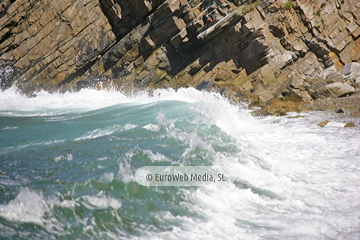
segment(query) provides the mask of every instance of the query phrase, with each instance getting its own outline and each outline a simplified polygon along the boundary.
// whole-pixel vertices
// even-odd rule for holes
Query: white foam
[[[199,93],[197,99],[201,96],[211,98],[191,109],[200,113],[205,122],[215,125],[234,138],[240,151],[235,155],[229,156],[220,154],[216,156],[215,164],[230,167],[238,182],[221,188],[206,187],[193,193],[189,191],[185,195],[191,196],[191,204],[187,205],[188,209],[205,216],[206,220],[202,221],[184,217],[175,217],[170,214],[158,215],[164,221],[174,221],[174,225],[181,227],[163,233],[151,233],[153,239],[176,238],[185,234],[190,238],[223,239],[231,239],[235,236],[245,239],[277,238],[282,235],[288,238],[320,238],[324,235],[328,238],[335,238],[345,232],[355,231],[360,224],[360,206],[355,199],[360,199],[360,143],[355,129],[343,129],[345,120],[334,120],[325,128],[319,128],[316,124],[328,118],[321,113],[304,113],[305,118],[295,119],[269,117],[259,120],[253,118],[245,111],[216,96]],[[212,151],[212,147],[197,134],[183,131],[175,127],[174,121],[166,118],[165,113],[160,112],[157,118],[159,126],[165,129],[168,136],[188,145],[185,155],[195,147]],[[241,189],[235,184],[243,184]],[[150,130],[152,126],[143,127]]]
[[[59,143],[65,142],[65,140],[52,140],[54,141],[38,142],[34,142],[21,145],[17,146],[9,147],[2,148],[1,151],[3,153],[7,153],[20,150],[31,146],[36,146],[51,145]]]
[[[111,207],[111,208],[116,209],[120,208],[122,204],[121,205],[121,201],[112,197],[105,196],[103,192],[98,192],[100,193],[95,196],[91,196],[87,195],[81,197],[82,200],[85,200],[81,202],[89,209],[103,209]]]
[[[107,127],[104,129],[96,129],[88,132],[82,136],[77,138],[75,138],[75,141],[100,138],[100,137],[112,135],[112,134],[117,132],[129,130],[133,129],[137,127],[137,125],[128,123],[123,126],[116,124],[112,126]]]
[[[216,93],[201,92],[192,88],[175,90],[171,89],[161,89],[155,90],[151,97],[147,91],[135,93],[130,96],[127,96],[118,91],[112,90],[83,89],[78,92],[54,93],[49,93],[45,91],[37,92],[35,97],[29,98],[22,94],[18,93],[17,89],[14,87],[1,92],[0,97],[0,111],[2,115],[19,116],[49,116],[70,113],[76,111],[88,111],[102,108],[118,104],[125,103],[143,104],[164,101],[179,101],[192,103],[195,102],[205,102],[215,104],[219,101],[226,102],[220,95]]]
[[[101,137],[110,135],[117,131],[121,131],[122,129],[120,125],[114,125],[109,127],[108,127],[105,129],[96,129],[88,132],[82,136],[75,139],[75,141],[77,141],[89,139],[93,139]]]
[[[128,123],[129,124],[125,124],[124,126],[124,130],[129,130],[133,129],[137,127],[137,125]]]
[[[21,110],[26,100],[30,102],[29,107],[38,110],[45,106],[48,96],[59,108],[62,102],[70,108],[92,109],[127,102],[143,104],[168,100],[192,103],[189,109],[199,114],[199,122],[216,126],[232,138],[238,152],[231,154],[217,153],[209,142],[197,133],[177,128],[174,119],[167,119],[165,112],[160,112],[157,117],[157,124],[149,124],[142,127],[151,131],[164,130],[164,136],[172,138],[188,147],[181,156],[185,158],[196,148],[204,149],[209,153],[214,153],[214,167],[228,166],[230,175],[238,179],[234,183],[230,183],[220,188],[209,186],[194,191],[187,189],[182,190],[188,201],[180,203],[190,212],[196,213],[200,218],[188,216],[176,216],[167,211],[155,213],[158,220],[173,226],[169,231],[144,231],[142,237],[149,239],[176,239],[185,236],[191,239],[197,238],[210,239],[234,239],[234,235],[240,239],[278,239],[280,235],[285,238],[306,239],[334,239],[342,235],[358,235],[360,208],[358,201],[360,197],[360,142],[358,136],[358,128],[345,129],[342,124],[348,121],[332,119],[326,128],[320,128],[316,124],[329,118],[322,113],[303,113],[305,118],[296,119],[268,117],[258,120],[251,117],[247,111],[238,106],[231,105],[218,94],[202,92],[191,89],[181,89],[176,92],[172,90],[156,90],[150,98],[147,93],[141,93],[128,97],[116,92],[85,90],[76,93],[48,95],[44,93],[39,94],[34,100],[24,99],[20,96],[11,96],[18,106],[5,99],[11,105],[8,109],[0,96],[0,109],[10,110],[14,107]],[[16,203],[23,204],[23,209],[31,208],[34,202],[43,204],[41,195],[23,189],[24,193],[8,204],[2,206],[1,215],[11,219],[20,219],[40,222],[46,206],[39,209],[39,213],[34,213],[30,210],[17,211]],[[136,151],[140,151],[152,161],[177,161],[168,159],[165,155],[148,150],[136,149],[119,158],[119,171],[116,177],[125,182],[134,181],[131,159]],[[101,193],[95,196],[84,196],[77,200],[90,209],[105,208],[121,208],[121,202]],[[89,139],[112,134],[126,128],[121,126],[107,129],[99,129],[86,133],[77,140]],[[114,174],[102,174],[101,181],[113,181]],[[360,125],[359,120],[355,119],[355,125]],[[30,203],[26,203],[27,198],[32,199]],[[107,160],[103,157],[97,160]]]
[[[43,217],[48,208],[44,199],[43,196],[38,193],[28,189],[29,188],[23,188],[20,192],[15,199],[4,205],[0,205],[0,215],[11,221],[30,222],[35,223],[41,225],[43,224]]]
[[[73,158],[72,154],[66,154],[65,156],[63,155],[58,156],[54,158],[54,161],[57,162],[64,160],[71,161],[73,160]]]
[[[5,127],[0,129],[1,130],[11,130],[18,129],[18,127],[8,126]]]
[[[143,150],[143,153],[147,155],[151,161],[155,162],[160,161],[170,161],[165,155],[158,153],[159,152],[154,153],[150,150]]]
[[[90,89],[82,89],[81,91],[74,93],[67,92],[63,94],[59,93],[49,93],[45,91],[37,92],[35,97],[29,98],[17,92],[16,88],[10,88],[0,93],[0,111],[11,111],[8,115],[16,115],[16,111],[25,113],[18,113],[18,115],[29,115],[31,116],[36,115],[32,112],[43,112],[43,115],[53,115],[63,113],[71,112],[74,110],[87,111],[101,108],[124,102],[129,102],[129,98],[119,92],[113,91],[107,91],[103,90],[101,91]]]
[[[149,124],[142,127],[143,128],[149,131],[157,132],[161,129],[159,125],[153,124]]]
[[[277,236],[317,238],[325,232],[329,238],[335,238],[341,232],[356,228],[360,223],[359,215],[360,207],[354,200],[360,198],[359,190],[360,186],[359,166],[360,158],[357,153],[360,149],[359,141],[354,137],[347,138],[347,129],[341,128],[339,124],[335,124],[327,129],[317,127],[313,129],[313,122],[308,120],[292,125],[287,120],[271,117],[255,123],[263,132],[256,133],[250,128],[246,131],[227,131],[227,129],[237,129],[232,120],[224,120],[224,125],[219,126],[237,140],[242,151],[238,158],[250,160],[245,164],[230,158],[222,157],[216,163],[230,166],[236,173],[238,179],[249,183],[264,192],[264,196],[255,193],[235,188],[211,189],[196,192],[196,198],[199,202],[198,211],[203,210],[208,217],[208,223],[214,231],[221,231],[214,219],[222,219],[221,226],[234,226],[234,221],[246,221],[255,226],[260,225],[264,226],[263,230],[259,227],[247,230],[259,236]],[[320,122],[315,112],[311,119]],[[346,216],[351,208],[354,216]],[[239,224],[240,229],[246,228],[246,224]],[[277,197],[273,199],[268,197],[272,195]],[[271,228],[279,229],[272,232]],[[226,236],[226,231],[222,232]]]
[[[100,181],[105,182],[112,182],[114,179],[114,173],[105,173],[100,177]]]
[[[105,157],[98,158],[97,160],[100,161],[104,161],[108,159],[109,158],[105,156]]]

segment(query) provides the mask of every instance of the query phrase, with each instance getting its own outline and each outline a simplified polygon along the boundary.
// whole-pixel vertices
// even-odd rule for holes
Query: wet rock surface
[[[347,123],[344,127],[346,128],[347,127],[355,127],[355,124],[352,122]]]
[[[318,124],[316,125],[320,127],[324,127],[331,121],[328,120],[326,120]]]

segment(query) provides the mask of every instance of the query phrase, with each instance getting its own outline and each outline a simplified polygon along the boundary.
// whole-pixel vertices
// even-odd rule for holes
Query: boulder
[[[335,96],[336,97],[341,97],[345,95],[350,95],[355,92],[355,91],[354,87],[353,87],[348,84],[337,82],[333,83],[332,83],[326,86],[327,89],[332,92]]]
[[[290,84],[288,88],[289,92],[287,97],[288,99],[293,101],[297,99],[300,101],[307,102],[312,100],[312,98],[306,90],[309,89],[310,85],[308,82],[300,78],[296,77],[292,79],[291,80]]]
[[[196,88],[198,90],[202,91],[217,92],[221,92],[221,88],[216,84],[212,82],[205,80],[199,84]]]
[[[360,63],[351,62],[351,63],[346,64],[343,69],[342,74],[346,75],[353,74],[360,75]]]
[[[338,72],[335,66],[334,65],[325,69],[321,72],[319,73],[319,77],[321,77],[325,79],[328,76],[335,73],[339,73]]]
[[[356,82],[360,82],[360,63],[351,62],[351,63],[346,64],[343,69],[342,74],[346,76],[348,78],[353,78]]]
[[[344,113],[344,110],[343,109],[339,109],[335,112],[338,113]]]
[[[331,121],[326,120],[318,124],[316,125],[320,127],[324,127]]]
[[[317,78],[316,80],[315,78],[313,82],[312,80],[312,85],[307,89],[308,93],[315,99],[319,98],[318,97],[317,91],[321,89],[325,86],[326,86],[326,81],[321,78]]]
[[[355,127],[355,124],[352,122],[350,122],[348,123],[343,127]]]
[[[337,72],[335,73],[329,74],[326,78],[325,80],[327,84],[329,84],[337,82],[343,82],[344,78],[342,74]]]
[[[314,98],[330,98],[328,97],[336,98],[350,95],[354,93],[355,91],[354,87],[350,86],[350,85],[345,83],[335,82],[321,87],[315,91],[313,95],[316,97]]]

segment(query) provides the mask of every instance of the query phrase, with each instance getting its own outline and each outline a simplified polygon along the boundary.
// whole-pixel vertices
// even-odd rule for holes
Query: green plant
[[[254,2],[249,4],[243,5],[242,9],[242,13],[245,14],[246,14],[252,11],[264,1],[265,0],[258,0]]]
[[[250,12],[254,10],[253,6],[251,5],[245,5],[242,9],[242,13],[245,14]]]
[[[320,16],[320,11],[319,9],[316,13],[317,16]]]
[[[289,9],[288,10],[292,8],[293,7],[292,2],[289,2],[285,3],[284,7],[285,5],[285,9]]]

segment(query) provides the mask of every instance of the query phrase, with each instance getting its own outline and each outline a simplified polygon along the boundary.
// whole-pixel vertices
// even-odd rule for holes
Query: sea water
[[[251,116],[245,105],[232,105],[216,93],[201,92],[193,89],[157,90],[151,94],[143,92],[130,96],[114,91],[84,89],[77,93],[53,94],[39,91],[33,99],[25,97],[12,88],[0,93],[0,239],[241,239],[360,239],[360,152],[359,119],[350,119],[340,115],[318,112],[300,113],[304,117],[294,118],[296,112],[289,116],[256,118]],[[145,166],[208,166],[217,167],[235,180],[221,185],[213,184],[202,186],[143,186],[135,180],[136,171]],[[327,127],[321,128],[316,124],[325,120],[331,120]],[[356,123],[356,128],[343,128],[349,120]]]

